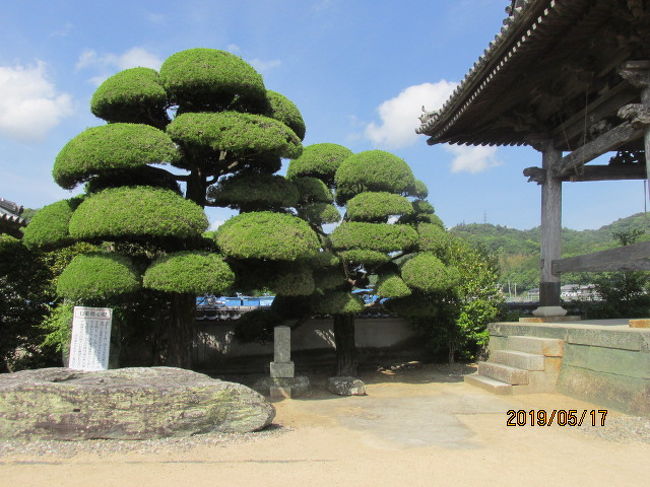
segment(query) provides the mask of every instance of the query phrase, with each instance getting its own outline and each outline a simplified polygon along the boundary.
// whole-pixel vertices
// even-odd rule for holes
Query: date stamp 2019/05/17
[[[609,410],[582,410],[579,414],[579,410],[568,410],[560,409],[547,411],[543,409],[537,410],[507,410],[507,415],[506,426],[549,426],[556,424],[559,426],[579,426],[591,424],[593,426],[605,426],[605,420]]]

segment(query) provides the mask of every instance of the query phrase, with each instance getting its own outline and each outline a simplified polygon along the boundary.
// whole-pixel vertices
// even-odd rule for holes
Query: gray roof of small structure
[[[26,221],[20,216],[23,211],[23,207],[13,202],[0,197],[0,222],[16,227],[26,226]]]

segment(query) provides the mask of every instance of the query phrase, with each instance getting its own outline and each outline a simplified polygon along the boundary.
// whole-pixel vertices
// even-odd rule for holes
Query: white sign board
[[[69,368],[88,371],[106,370],[108,366],[112,318],[112,308],[100,308],[75,306],[74,310],[70,353]]]

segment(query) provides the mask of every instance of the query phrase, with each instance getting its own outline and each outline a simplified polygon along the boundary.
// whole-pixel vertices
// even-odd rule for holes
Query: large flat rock
[[[47,368],[0,375],[0,438],[30,437],[71,440],[104,438],[119,439],[143,439],[176,436],[187,436],[200,433],[215,432],[243,433],[258,430],[270,424],[275,415],[275,409],[263,396],[244,385],[212,379],[206,375],[183,369],[167,367],[127,368],[93,372],[85,372],[64,368]]]

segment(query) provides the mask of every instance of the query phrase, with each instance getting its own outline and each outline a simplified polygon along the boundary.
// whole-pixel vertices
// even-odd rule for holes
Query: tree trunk
[[[333,315],[333,321],[334,335],[337,358],[337,376],[349,376],[356,377],[358,373],[358,364],[357,351],[355,341],[355,320],[354,315],[348,314]]]
[[[194,337],[194,324],[195,298],[193,295],[178,294],[173,294],[170,317],[168,324],[167,343],[167,356],[166,365],[169,366],[192,369],[192,344]]]
[[[200,168],[198,168],[191,171],[187,183],[186,194],[186,198],[194,202],[202,207],[205,207],[206,184],[205,179]]]

